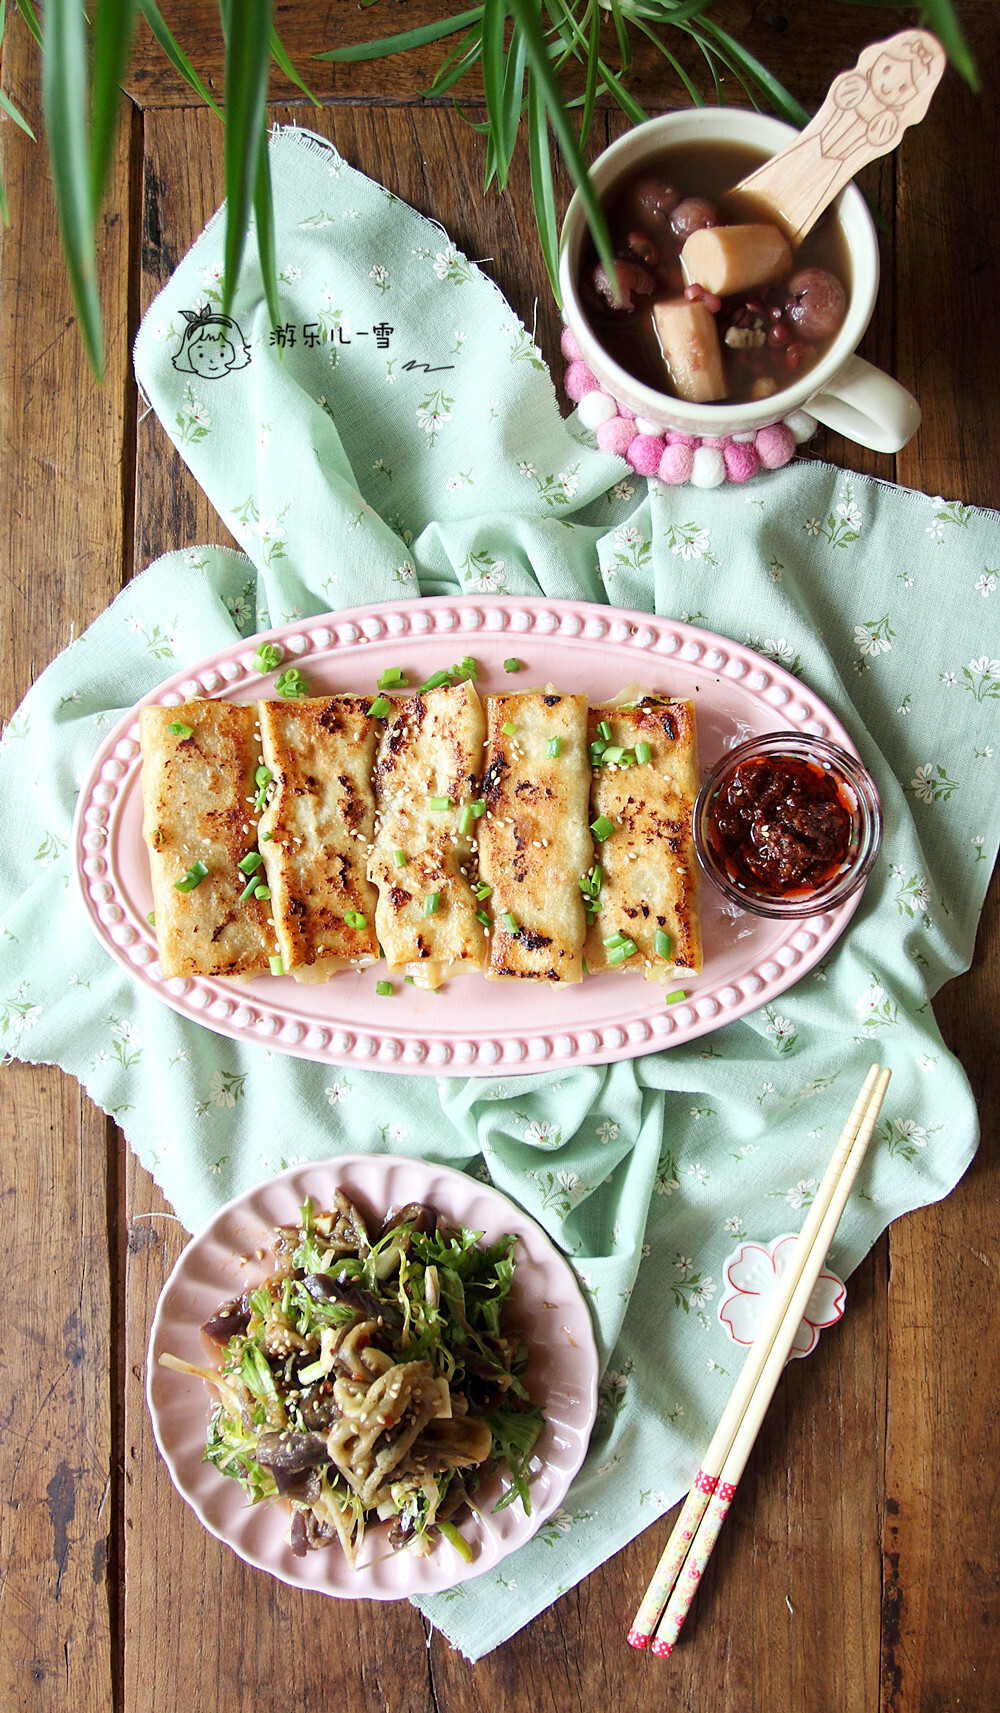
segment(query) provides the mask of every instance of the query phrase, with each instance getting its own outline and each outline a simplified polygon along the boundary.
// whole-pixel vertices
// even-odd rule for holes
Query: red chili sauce
[[[791,896],[814,891],[842,870],[852,841],[856,804],[846,781],[833,770],[796,757],[769,754],[745,759],[715,796],[709,816],[709,837],[734,883],[752,893]]]

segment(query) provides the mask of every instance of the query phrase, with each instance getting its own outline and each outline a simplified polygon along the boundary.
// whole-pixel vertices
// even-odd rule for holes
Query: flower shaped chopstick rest
[[[753,1343],[767,1310],[769,1301],[797,1240],[796,1234],[785,1234],[767,1244],[744,1240],[723,1265],[723,1277],[728,1290],[719,1303],[718,1318],[734,1343],[746,1347]],[[825,1266],[819,1274],[791,1348],[790,1356],[803,1357],[811,1353],[818,1342],[820,1331],[842,1318],[846,1303],[846,1286]]]

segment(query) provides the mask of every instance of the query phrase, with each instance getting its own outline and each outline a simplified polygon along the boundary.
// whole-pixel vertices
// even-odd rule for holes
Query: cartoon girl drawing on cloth
[[[188,324],[183,334],[180,348],[172,360],[173,367],[180,372],[193,373],[205,379],[220,378],[228,372],[247,366],[251,360],[251,352],[237,323],[230,317],[213,311],[206,304],[198,313],[185,310],[180,312]]]

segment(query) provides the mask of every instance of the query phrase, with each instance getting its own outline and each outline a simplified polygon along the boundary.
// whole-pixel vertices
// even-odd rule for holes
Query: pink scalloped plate
[[[572,1269],[542,1230],[521,1210],[495,1189],[452,1168],[393,1156],[351,1155],[297,1166],[252,1188],[223,1207],[182,1253],[161,1293],[149,1339],[146,1392],[154,1433],[174,1485],[208,1530],[248,1563],[292,1585],[341,1598],[394,1599],[438,1592],[489,1570],[532,1537],[561,1504],[585,1456],[597,1408],[598,1358],[590,1315]],[[318,1210],[328,1208],[338,1187],[374,1217],[415,1200],[434,1207],[446,1222],[483,1232],[487,1243],[509,1232],[516,1235],[514,1282],[510,1298],[512,1323],[522,1326],[530,1349],[524,1384],[547,1418],[530,1466],[531,1515],[516,1501],[494,1514],[491,1508],[504,1491],[500,1472],[485,1481],[477,1494],[478,1514],[460,1525],[474,1555],[469,1564],[444,1540],[426,1559],[389,1549],[384,1526],[368,1530],[354,1571],[337,1545],[296,1558],[288,1545],[289,1509],[277,1502],[250,1506],[240,1485],[203,1460],[213,1398],[203,1380],[159,1366],[161,1351],[203,1366],[215,1364],[199,1329],[220,1304],[261,1281],[274,1268],[270,1247],[276,1226],[294,1223],[307,1196]]]
[[[124,717],[99,750],[78,799],[72,846],[84,904],[97,937],[133,978],[185,1017],[238,1041],[259,1043],[321,1062],[436,1075],[518,1075],[555,1065],[592,1064],[633,1057],[694,1039],[774,999],[824,957],[860,903],[861,891],[836,910],[792,922],[753,916],[729,904],[706,880],[702,887],[703,973],[687,985],[684,1001],[664,1006],[662,989],[637,973],[605,972],[555,992],[488,981],[473,972],[453,979],[435,996],[395,980],[391,998],[376,994],[383,967],[340,973],[325,985],[300,985],[289,977],[261,977],[245,983],[163,977],[147,916],[153,903],[142,830],[137,707]],[[843,727],[813,692],[769,659],[712,633],[679,622],[594,604],[502,597],[420,599],[329,614],[267,633],[304,672],[313,693],[372,692],[386,667],[402,666],[412,685],[469,653],[479,664],[477,688],[484,693],[548,682],[599,701],[638,679],[651,690],[695,699],[702,770],[745,739],[778,729],[816,735],[855,750]],[[272,695],[275,674],[263,676],[253,666],[258,636],[167,680],[140,702],[171,705],[202,696],[248,701]],[[524,664],[516,680],[504,671],[503,660],[514,655]]]

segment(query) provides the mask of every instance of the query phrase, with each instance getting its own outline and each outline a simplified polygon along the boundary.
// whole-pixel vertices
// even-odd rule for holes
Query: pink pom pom
[[[722,450],[730,444],[730,437],[724,436],[722,437],[706,437],[702,439],[702,445],[711,449],[718,450]]]
[[[600,425],[595,433],[598,446],[602,451],[614,454],[624,458],[631,443],[636,436],[635,423],[616,417]]]
[[[564,385],[567,395],[575,404],[587,394],[598,389],[599,384],[596,377],[586,363],[580,359],[571,363],[565,372]]]
[[[636,419],[636,413],[625,404],[620,401],[616,400],[619,416],[628,421],[633,423]]]
[[[693,449],[699,444],[697,437],[674,431],[666,433],[666,442],[668,447],[674,445],[686,447]]]
[[[791,430],[781,422],[763,428],[758,431],[754,443],[762,465],[767,469],[772,470],[782,467],[790,461],[795,451],[796,442]]]
[[[660,480],[669,485],[682,485],[689,482],[693,466],[694,452],[690,444],[683,443],[683,437],[676,437],[672,443],[668,443],[660,461],[657,474]]]
[[[628,461],[639,475],[652,476],[656,474],[665,451],[665,442],[660,436],[636,434],[629,446],[626,455]]]
[[[733,442],[723,448],[723,458],[729,480],[736,483],[746,482],[754,475],[759,466],[760,460],[754,446],[749,443]]]
[[[564,327],[560,343],[563,356],[570,362],[582,359],[583,354],[575,335],[569,327]]]

